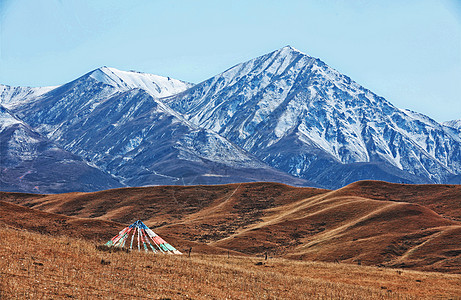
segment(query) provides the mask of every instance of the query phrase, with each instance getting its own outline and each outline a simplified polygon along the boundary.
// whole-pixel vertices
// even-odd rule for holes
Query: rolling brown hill
[[[52,213],[44,212],[10,203],[4,201],[0,201],[0,224],[5,224],[16,229],[23,229],[49,235],[59,235],[68,236],[76,238],[81,238],[97,242],[107,241],[113,236],[112,232],[123,229],[123,225],[119,223],[108,221],[95,219],[81,218],[75,218]]]
[[[461,185],[403,185],[372,181],[355,183],[335,191],[310,188],[297,188],[277,183],[252,183],[206,186],[167,186],[119,189],[90,193],[77,193],[45,195],[10,193],[1,193],[2,200],[47,212],[101,221],[109,221],[127,224],[137,219],[141,219],[173,244],[194,247],[202,247],[200,251],[227,249],[251,255],[262,255],[267,252],[271,255],[304,260],[315,260],[343,262],[459,273],[461,269],[461,230],[460,215]],[[115,227],[110,235],[117,233]]]
[[[36,232],[47,235],[60,236],[65,236],[77,239],[82,239],[91,241],[97,244],[101,244],[107,241],[126,226],[120,223],[96,219],[71,217],[63,215],[45,212],[2,201],[0,201],[0,224],[3,224],[12,229]],[[184,240],[177,236],[172,236],[167,234],[162,236],[174,245],[179,245],[178,249],[185,252],[188,248],[193,247],[195,253],[218,254],[226,254],[230,251],[217,247],[207,245],[207,244]],[[242,255],[244,254],[230,250],[231,255]]]
[[[416,203],[427,207],[435,211],[439,214],[443,216],[457,221],[461,221],[461,185],[450,185],[428,184],[415,185],[407,184],[398,184],[379,181],[360,181],[351,184],[341,189],[337,190],[337,195],[350,196],[360,195],[361,197],[379,200]]]

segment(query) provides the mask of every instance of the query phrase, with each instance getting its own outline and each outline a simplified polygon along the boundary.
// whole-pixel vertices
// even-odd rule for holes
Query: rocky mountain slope
[[[109,187],[113,188],[122,186],[115,178],[90,165],[80,157],[61,148],[34,130],[11,114],[7,109],[0,105],[0,191],[29,191],[47,193],[73,191],[90,191],[102,189]]]

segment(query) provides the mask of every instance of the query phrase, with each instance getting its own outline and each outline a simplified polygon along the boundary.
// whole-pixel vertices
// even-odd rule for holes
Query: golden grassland
[[[305,187],[301,188],[275,183],[262,182],[201,186],[165,186],[124,188],[88,193],[72,193],[44,195],[0,192],[0,223],[40,233],[58,234],[62,232],[69,236],[93,240],[108,239],[124,227],[139,219],[173,244],[181,248],[194,247],[195,253],[210,254],[225,254],[228,249],[252,256],[270,253],[274,256],[295,259],[348,263],[353,264],[360,260],[362,265],[391,267],[433,272],[461,273],[461,185],[407,185],[373,181],[355,182],[338,190],[327,190]]]
[[[93,242],[65,237],[57,237],[0,227],[0,299],[203,299],[461,299],[461,275],[390,269],[355,265],[300,261],[272,258],[242,257],[222,255],[162,255],[134,251],[130,253],[121,252],[111,253],[98,251]]]

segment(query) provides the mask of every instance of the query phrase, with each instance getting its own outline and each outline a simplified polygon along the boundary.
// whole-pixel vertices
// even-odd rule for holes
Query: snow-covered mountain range
[[[357,180],[372,179],[412,183],[461,183],[461,121],[452,121],[441,124],[424,115],[397,107],[328,66],[320,60],[288,46],[241,64],[196,85],[167,77],[103,67],[59,87],[31,88],[0,86],[0,101],[9,117],[0,118],[0,127],[11,126],[12,118],[57,147],[77,157],[110,178],[117,180],[119,185],[137,186],[141,185],[219,183],[262,180],[336,188]],[[10,139],[1,131],[2,141]],[[2,148],[10,149],[9,145],[2,143]],[[1,168],[8,169],[3,162],[3,151]]]

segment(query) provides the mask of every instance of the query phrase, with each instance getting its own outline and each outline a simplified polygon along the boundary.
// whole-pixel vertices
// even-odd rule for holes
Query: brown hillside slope
[[[350,196],[360,196],[366,198],[378,200],[405,202],[415,203],[426,206],[443,216],[457,221],[461,221],[461,185],[446,185],[428,184],[422,185],[400,184],[391,183],[380,181],[360,181],[351,184],[341,189],[337,190],[337,195]]]
[[[79,217],[107,219],[123,223],[128,223],[140,219],[155,225],[174,222],[180,220],[186,216],[199,212],[206,208],[218,205],[238,190],[242,191],[242,200],[246,202],[259,202],[253,209],[263,209],[269,206],[282,204],[313,196],[328,191],[314,188],[294,188],[283,184],[265,183],[248,183],[244,184],[237,184],[202,186],[163,186],[136,188],[125,188],[89,193],[78,193],[56,194],[47,195],[0,192],[1,200],[49,212]],[[254,201],[253,197],[259,198]],[[245,210],[244,206],[240,210]]]
[[[443,218],[434,212],[423,206],[405,203],[392,203],[357,197],[335,197],[333,193],[298,203],[275,208],[261,222],[210,244],[243,252],[261,253],[267,250],[289,257],[307,260],[340,261],[352,263],[360,261],[368,265],[381,265],[429,270],[459,272],[461,264],[461,223]]]
[[[113,231],[121,230],[124,226],[119,223],[108,221],[93,219],[68,217],[68,216],[44,212],[1,201],[0,202],[0,224],[4,224],[17,229],[23,229],[38,232],[43,234],[71,236],[75,238],[83,238],[97,242],[108,241],[113,235]]]
[[[79,218],[45,212],[1,201],[0,202],[0,224],[4,224],[15,229],[22,229],[48,235],[61,236],[65,236],[89,240],[97,244],[101,244],[106,242],[126,226],[116,222],[85,218]],[[175,246],[180,245],[179,250],[184,251],[191,247],[194,249],[194,253],[223,254],[229,250],[211,246],[201,243],[197,243],[192,241],[184,240],[177,236],[171,235],[166,232],[161,236]],[[242,254],[231,250],[232,255],[244,255]]]
[[[306,260],[340,261],[376,265],[406,267],[415,269],[457,272],[461,271],[461,223],[456,222],[458,205],[451,203],[461,201],[461,191],[458,186],[397,185],[374,181],[355,183],[335,191],[307,188],[296,188],[281,184],[267,183],[252,183],[211,186],[192,186],[184,187],[172,186],[120,189],[91,193],[77,193],[54,195],[25,195],[3,192],[2,197],[8,201],[55,213],[127,223],[141,218],[149,226],[153,226],[159,234],[167,234],[185,241],[201,243],[251,254],[263,254],[267,251],[271,254]]]

